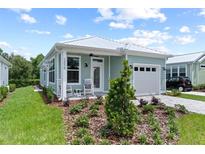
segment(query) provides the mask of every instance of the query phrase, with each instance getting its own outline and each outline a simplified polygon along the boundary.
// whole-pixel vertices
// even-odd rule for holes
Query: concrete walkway
[[[157,95],[154,97],[160,98],[161,102],[167,105],[167,106],[174,107],[175,104],[180,104],[185,106],[187,110],[188,110],[192,112],[203,114],[205,114],[205,102],[194,100],[181,98],[169,96],[163,95]],[[152,96],[145,96],[141,97],[138,97],[138,99],[142,98],[150,102],[151,102],[151,100]],[[135,101],[136,104],[139,104],[139,101]]]
[[[201,96],[205,96],[205,92],[200,92],[194,91],[191,91],[187,92],[183,92],[181,93],[188,94]]]

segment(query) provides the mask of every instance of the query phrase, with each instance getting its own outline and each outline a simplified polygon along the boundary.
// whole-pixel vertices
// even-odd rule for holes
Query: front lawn
[[[58,109],[58,108],[46,105],[41,97],[41,95],[33,90],[31,86],[30,87],[20,88],[15,91],[6,101],[4,106],[0,107],[0,144],[65,144],[64,129],[62,114],[62,110]]]
[[[181,93],[178,97],[189,99],[191,99],[201,101],[205,101],[205,96],[194,95],[190,94],[185,94]]]
[[[197,144],[205,144],[205,115],[195,114],[188,114],[181,117],[177,120],[177,124],[179,129],[180,136],[178,144],[192,144],[190,145]]]

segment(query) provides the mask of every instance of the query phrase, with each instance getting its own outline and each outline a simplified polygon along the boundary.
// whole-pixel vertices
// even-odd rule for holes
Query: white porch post
[[[62,92],[61,93],[62,97],[62,101],[66,101],[67,99],[66,86],[67,88],[67,53],[66,51],[62,51],[61,60],[61,74],[62,72],[61,76],[62,82],[61,81],[62,87],[61,85],[62,89],[61,88]]]
[[[110,55],[108,60],[109,64],[108,68],[109,66],[108,70],[109,68],[108,76],[108,81],[109,79],[108,83],[109,81],[108,85],[109,87],[108,88],[110,89]]]

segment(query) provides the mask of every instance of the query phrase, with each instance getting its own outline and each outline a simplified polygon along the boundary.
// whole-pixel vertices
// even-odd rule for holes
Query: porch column
[[[66,86],[67,88],[67,53],[66,51],[62,51],[61,60],[61,74],[62,72],[61,76],[62,82],[61,80],[62,87],[61,85],[62,89],[60,90],[62,90],[61,95],[62,97],[62,101],[66,101],[67,99]]]
[[[108,83],[109,81],[108,85],[109,87],[108,88],[110,89],[110,55],[108,61],[109,65],[108,63],[109,67],[108,65],[109,69],[108,67],[109,70],[108,75],[108,81],[109,79]]]

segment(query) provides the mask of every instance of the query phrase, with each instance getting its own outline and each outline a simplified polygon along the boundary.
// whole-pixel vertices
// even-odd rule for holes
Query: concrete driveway
[[[155,97],[160,98],[161,102],[167,105],[167,106],[174,107],[175,104],[179,104],[184,105],[187,109],[188,110],[192,112],[203,114],[205,114],[205,102],[194,100],[181,98],[169,96],[163,95],[155,95]],[[141,97],[138,97],[138,99],[142,98],[150,102],[151,102],[151,100],[152,96],[145,96]],[[135,101],[136,104],[139,104],[139,101]]]

